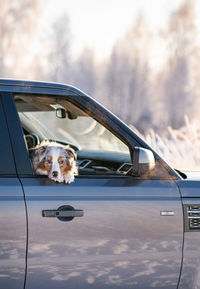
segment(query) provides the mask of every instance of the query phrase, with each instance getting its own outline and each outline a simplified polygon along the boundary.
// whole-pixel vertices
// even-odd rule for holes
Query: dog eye
[[[47,160],[47,164],[52,164],[52,161],[51,160]]]
[[[64,160],[60,160],[59,163],[61,165],[65,164],[64,163]]]

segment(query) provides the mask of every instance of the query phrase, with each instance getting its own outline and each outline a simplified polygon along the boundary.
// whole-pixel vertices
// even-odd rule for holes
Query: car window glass
[[[130,168],[131,164],[129,148],[120,140],[101,124],[96,121],[85,112],[71,103],[61,98],[45,97],[37,97],[16,95],[15,98],[16,105],[24,132],[28,149],[32,148],[43,140],[46,139],[59,142],[64,144],[68,144],[77,151],[79,168],[79,174],[126,174]]]

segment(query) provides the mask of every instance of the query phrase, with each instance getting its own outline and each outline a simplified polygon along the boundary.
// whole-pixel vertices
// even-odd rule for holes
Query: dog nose
[[[58,172],[57,171],[53,171],[52,173],[53,177],[57,177],[58,176]]]

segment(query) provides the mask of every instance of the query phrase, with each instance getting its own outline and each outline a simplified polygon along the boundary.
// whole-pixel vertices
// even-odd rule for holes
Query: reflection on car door
[[[98,177],[78,176],[73,184],[68,185],[55,183],[46,177],[25,178],[21,179],[25,192],[28,210],[29,228],[29,238],[27,284],[27,289],[41,288],[45,285],[47,289],[64,288],[100,288],[160,288],[171,289],[177,287],[181,265],[183,229],[182,218],[182,209],[178,190],[174,181],[166,180],[141,180],[126,176],[114,176]],[[76,217],[71,220],[65,221],[56,217],[56,210],[62,206],[71,206],[76,210],[83,210],[83,217]]]
[[[24,199],[22,189],[19,180],[15,178],[0,177],[0,288],[5,289],[24,289],[25,268],[26,246],[26,217],[25,212]]]
[[[0,95],[0,161],[0,233],[0,288],[5,289],[24,289],[25,267],[26,245],[26,216],[23,192],[21,185],[17,177],[10,142],[8,131]]]

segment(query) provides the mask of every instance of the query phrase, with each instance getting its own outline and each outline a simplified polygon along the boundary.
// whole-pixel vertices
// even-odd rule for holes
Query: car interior
[[[78,107],[68,101],[61,98],[51,97],[37,97],[29,95],[15,95],[15,101],[16,107],[18,112],[26,142],[27,150],[30,152],[36,145],[40,144],[43,140],[47,140],[71,146],[77,153],[77,160],[79,175],[111,175],[115,176],[131,174],[132,166],[130,155],[128,147],[109,131],[85,112]]]

